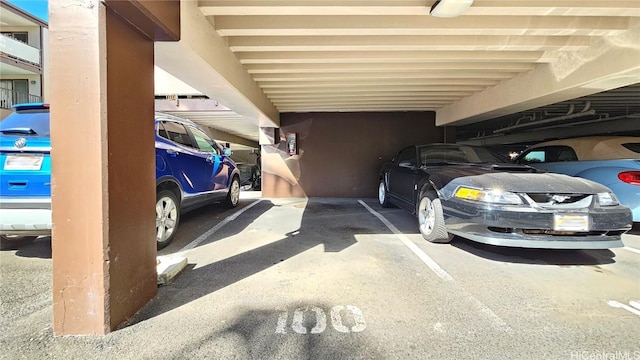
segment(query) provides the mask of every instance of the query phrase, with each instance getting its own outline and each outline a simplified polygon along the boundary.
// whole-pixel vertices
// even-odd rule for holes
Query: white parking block
[[[169,255],[171,256],[157,256],[157,285],[165,285],[174,278],[186,267],[187,263],[187,258],[184,256]]]

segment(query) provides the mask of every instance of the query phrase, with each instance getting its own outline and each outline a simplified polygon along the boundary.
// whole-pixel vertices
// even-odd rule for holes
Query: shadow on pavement
[[[289,326],[286,334],[276,334],[277,320],[280,313],[272,310],[253,309],[244,311],[222,329],[213,330],[198,338],[194,338],[188,346],[176,349],[172,354],[177,358],[192,359],[201,358],[216,359],[229,358],[229,341],[234,344],[233,352],[238,358],[251,359],[259,359],[263,358],[278,359],[282,358],[293,359],[374,359],[385,358],[375,352],[376,344],[365,344],[365,336],[320,336],[316,335],[308,336],[301,336],[293,332]],[[305,317],[303,326],[307,329],[313,328],[316,324],[316,318]],[[324,333],[336,332],[328,323]],[[325,310],[331,307],[321,305]]]
[[[199,268],[187,267],[172,283],[160,289],[156,298],[124,326],[128,326],[154,317],[177,308],[269,268],[319,245],[324,245],[324,252],[339,252],[356,243],[355,235],[371,233],[371,229],[364,226],[360,227],[356,224],[347,224],[335,221],[337,214],[344,214],[350,211],[346,208],[357,209],[357,214],[367,216],[367,211],[356,202],[340,200],[308,199],[302,217],[300,227],[296,230],[288,233],[282,239]],[[260,216],[276,205],[265,199],[233,221],[233,230],[214,233],[203,245],[211,243],[237,234],[245,229]]]
[[[459,237],[455,237],[451,243],[451,245],[479,257],[496,261],[515,263],[547,265],[597,265],[614,263],[615,253],[610,250],[574,250],[552,249],[537,249],[523,248],[503,247],[479,243]]]
[[[628,234],[635,235],[640,235],[640,222],[635,222],[637,223],[634,223],[632,228],[628,233]]]
[[[15,255],[22,257],[33,258],[52,259],[51,236],[42,236],[30,241],[14,240],[8,240],[2,239],[0,243],[0,251],[16,251]]]

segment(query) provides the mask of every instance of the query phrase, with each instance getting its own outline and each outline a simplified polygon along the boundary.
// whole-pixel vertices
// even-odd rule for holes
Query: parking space
[[[187,256],[189,265],[175,280],[160,289],[157,297],[119,330],[103,337],[52,337],[50,238],[44,238],[24,247],[5,247],[0,253],[2,358],[94,358],[321,359],[446,359],[450,358],[585,359],[593,358],[640,359],[640,233],[637,229],[624,236],[625,248],[609,250],[559,251],[498,248],[455,238],[451,244],[432,244],[421,239],[415,219],[401,209],[379,207],[375,199],[261,199],[245,195],[238,208],[230,210],[210,205],[183,216],[180,231],[170,246],[160,251],[161,255],[180,253]]]

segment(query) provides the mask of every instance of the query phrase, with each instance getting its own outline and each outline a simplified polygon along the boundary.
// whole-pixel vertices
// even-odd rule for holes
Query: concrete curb
[[[165,285],[178,275],[187,265],[187,258],[184,256],[169,255],[167,256],[157,256],[157,285]]]

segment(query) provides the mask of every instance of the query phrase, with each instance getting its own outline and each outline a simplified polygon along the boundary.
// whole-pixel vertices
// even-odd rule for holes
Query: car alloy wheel
[[[391,205],[388,199],[388,195],[384,179],[380,181],[379,188],[378,196],[379,204],[383,207],[391,207]]]
[[[175,234],[179,221],[179,211],[176,198],[172,191],[164,190],[157,194],[156,213],[156,237],[158,249],[161,249],[169,244]]]
[[[421,232],[426,235],[430,234],[433,232],[435,225],[435,211],[433,206],[433,202],[427,197],[423,197],[420,202],[419,209],[418,219]]]
[[[420,195],[417,211],[420,232],[424,239],[430,242],[443,243],[447,243],[451,241],[453,237],[447,230],[445,225],[442,207],[440,200],[433,191],[425,191]]]
[[[239,181],[237,177],[233,177],[229,190],[229,192],[227,196],[226,203],[228,207],[235,207],[237,206],[239,202],[240,192],[240,188]]]

